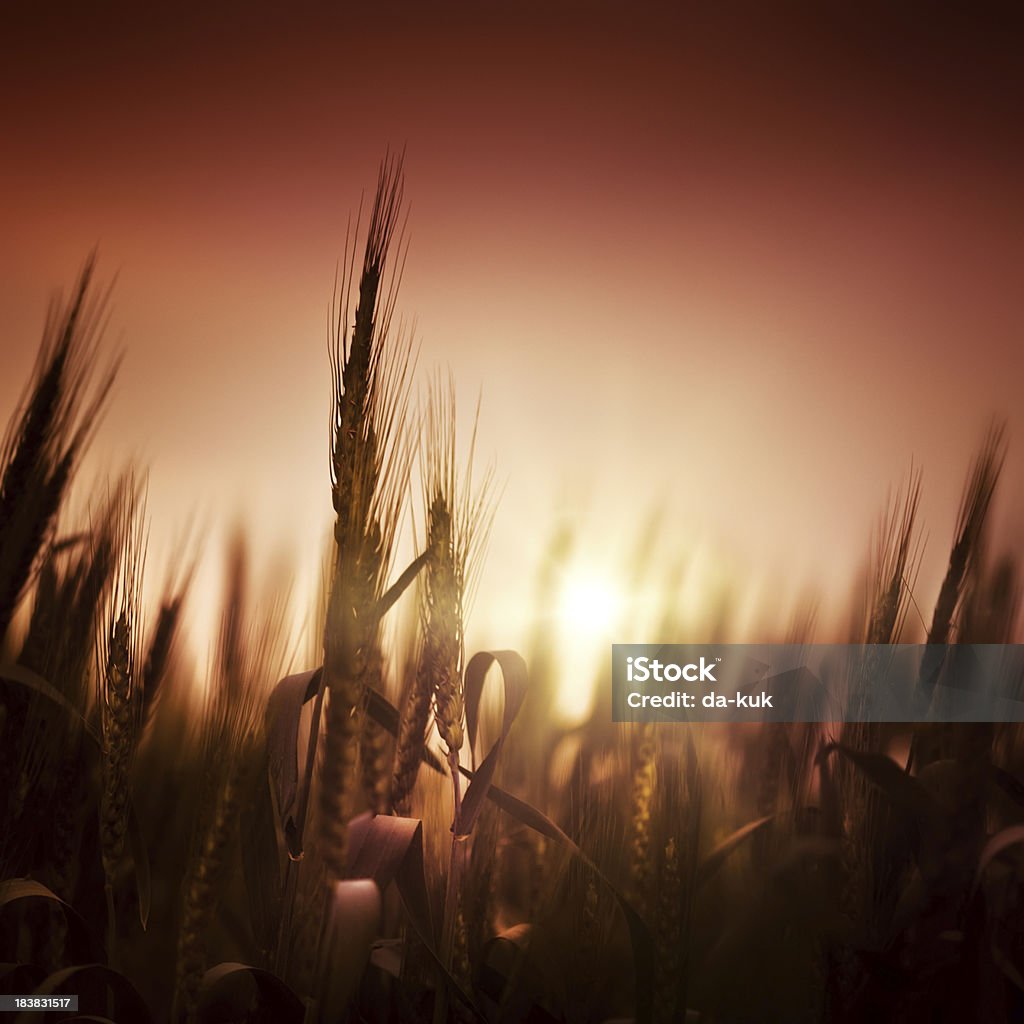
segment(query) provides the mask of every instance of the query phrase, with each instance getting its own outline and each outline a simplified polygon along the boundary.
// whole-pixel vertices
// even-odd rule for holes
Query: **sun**
[[[558,604],[558,618],[563,628],[580,640],[599,640],[613,625],[621,603],[619,595],[613,583],[595,574],[574,573],[566,576],[561,587]]]
[[[613,580],[592,571],[568,571],[562,581],[554,608],[557,659],[559,666],[559,682],[555,704],[558,714],[567,722],[578,722],[588,714],[594,698],[594,684],[602,659],[610,659],[614,632],[619,623],[623,606],[622,594]]]

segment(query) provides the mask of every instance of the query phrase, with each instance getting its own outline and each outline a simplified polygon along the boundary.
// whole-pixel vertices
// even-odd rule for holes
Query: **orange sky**
[[[1024,112],[1019,34],[958,15],[929,25],[858,5],[859,14],[788,21],[751,12],[683,19],[648,4],[523,4],[502,18],[456,4],[387,4],[361,17],[288,6],[288,17],[249,4],[215,15],[108,7],[105,15],[7,4],[0,33],[0,301],[4,331],[0,402],[5,418],[30,366],[50,289],[70,283],[87,250],[100,243],[101,271],[118,276],[111,334],[128,353],[114,402],[97,442],[93,468],[136,453],[151,465],[152,565],[162,565],[188,512],[197,510],[215,538],[241,514],[265,550],[284,547],[308,576],[328,514],[325,312],[347,222],[386,147],[405,147],[411,248],[398,308],[415,319],[423,369],[450,364],[467,413],[483,388],[480,452],[495,459],[504,490],[477,607],[480,642],[517,643],[535,560],[559,514],[585,522],[581,559],[605,560],[610,536],[628,543],[656,500],[667,507],[667,551],[711,539],[744,569],[844,594],[887,491],[915,461],[925,467],[926,566],[922,598],[943,565],[965,467],[991,413],[1010,418],[1011,450],[1000,514],[1004,527],[1024,513],[1021,304],[1024,293]]]

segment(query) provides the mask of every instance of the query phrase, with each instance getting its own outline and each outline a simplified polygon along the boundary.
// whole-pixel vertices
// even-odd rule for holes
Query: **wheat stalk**
[[[407,817],[411,812],[411,800],[423,754],[433,695],[432,679],[428,671],[426,661],[421,657],[417,656],[412,670],[409,674],[410,680],[402,706],[393,762],[391,781],[391,800],[393,813]]]
[[[339,299],[332,307],[332,363],[334,383],[331,429],[332,499],[335,512],[335,558],[324,635],[324,668],[314,716],[315,722],[327,690],[324,745],[320,779],[320,850],[332,882],[345,875],[347,823],[352,814],[362,695],[379,628],[378,603],[382,597],[399,519],[408,459],[400,443],[408,356],[407,350],[388,362],[386,344],[398,279],[393,275],[390,290],[382,291],[386,263],[402,204],[402,163],[400,159],[382,164],[368,230],[353,328],[349,335],[349,298],[353,276],[354,249],[344,275]]]
[[[433,694],[434,720],[444,747],[451,778],[453,801],[452,840],[440,951],[443,965],[452,967],[458,928],[461,879],[465,866],[467,836],[463,833],[460,753],[464,740],[465,693],[463,673],[465,661],[464,636],[466,606],[470,598],[476,560],[488,530],[493,507],[490,503],[491,471],[487,472],[479,488],[474,490],[471,472],[477,431],[473,431],[463,481],[459,476],[456,453],[456,410],[454,385],[449,375],[446,387],[436,378],[428,397],[423,465],[427,565],[423,576],[421,617],[423,637],[414,699],[421,700],[424,689]],[[440,1024],[448,1010],[446,986],[439,984],[434,1009],[434,1024]],[[408,760],[419,723],[411,714]],[[413,706],[414,715],[420,715],[420,708]]]
[[[97,375],[98,349],[109,292],[94,294],[92,288],[95,256],[89,257],[69,302],[65,306],[56,300],[51,304],[29,389],[0,444],[0,640],[5,635],[18,602],[24,592],[82,454],[95,431],[118,369],[116,360]]]
[[[386,813],[390,805],[390,772],[388,738],[386,731],[368,715],[363,715],[359,752],[362,787],[368,807],[374,813]],[[384,658],[378,641],[371,648],[367,663],[365,682],[367,687],[382,693],[384,689]]]
[[[199,989],[206,958],[205,934],[220,897],[220,886],[228,850],[237,826],[241,800],[248,789],[253,750],[260,744],[268,682],[281,676],[287,647],[287,593],[275,595],[261,607],[250,608],[248,594],[248,557],[241,533],[235,536],[229,554],[226,591],[217,646],[216,674],[208,693],[203,726],[203,754],[208,782],[200,802],[200,814],[185,882],[177,951],[173,1020],[192,1020],[197,1013]]]
[[[141,639],[141,590],[146,546],[144,498],[130,473],[119,487],[120,499],[114,529],[118,551],[118,566],[98,650],[97,679],[103,749],[100,809],[100,842],[107,898],[109,940],[108,955],[112,954],[117,929],[113,895],[119,867],[124,855],[130,787],[130,772],[136,749],[141,718],[142,686],[138,673],[138,655]]]

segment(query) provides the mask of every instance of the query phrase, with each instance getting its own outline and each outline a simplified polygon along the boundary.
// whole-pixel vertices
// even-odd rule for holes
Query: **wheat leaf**
[[[127,809],[127,837],[133,861],[139,907],[140,920],[143,930],[146,930],[151,907],[152,886],[150,864],[146,845],[133,803],[129,802]]]
[[[301,1024],[304,1014],[304,1007],[300,999],[286,983],[269,971],[237,962],[223,962],[207,970],[202,978],[200,1000],[200,1016],[215,1003],[219,1006],[235,1002],[229,993],[232,984],[243,978],[248,979],[258,991],[260,1007],[273,1015],[273,1019],[281,1024]],[[247,998],[244,1002],[239,998],[235,1009],[243,1015],[250,1004]]]
[[[984,873],[993,861],[1004,852],[1013,846],[1024,843],[1024,825],[1014,825],[1003,829],[989,838],[981,852],[975,874],[972,891],[976,890],[982,880]]]
[[[479,719],[479,707],[485,681],[491,667],[496,664],[501,669],[504,691],[504,710],[500,735],[476,771],[462,801],[461,830],[463,835],[469,835],[481,811],[496,770],[505,741],[525,698],[528,686],[528,671],[524,659],[514,650],[479,652],[468,663],[465,674],[465,690],[467,731],[471,749],[475,742]]]
[[[698,886],[705,884],[721,867],[728,858],[741,844],[770,823],[774,819],[775,815],[768,815],[750,822],[736,830],[718,844],[701,859],[696,874],[696,882]]]
[[[51,901],[59,905],[70,928],[74,930],[81,941],[84,949],[88,949],[93,955],[98,951],[97,946],[87,922],[71,905],[59,897],[48,887],[31,878],[15,878],[0,882],[0,911],[21,899],[43,899]]]
[[[428,553],[424,552],[415,559],[381,598],[377,603],[374,614],[379,618],[383,617],[399,599],[415,579],[418,574],[427,563],[429,559]]]
[[[102,963],[92,963],[68,967],[53,973],[34,990],[35,995],[76,994],[86,987],[102,983],[113,996],[116,1019],[141,1024],[148,1024],[152,1019],[148,1007],[137,990],[125,976]]]

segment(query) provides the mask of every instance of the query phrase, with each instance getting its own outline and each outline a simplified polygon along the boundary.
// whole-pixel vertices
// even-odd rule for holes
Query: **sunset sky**
[[[618,3],[423,4],[353,6],[217,5],[219,15],[137,5],[6,4],[0,20],[0,302],[3,320],[0,409],[5,420],[30,370],[49,294],[70,285],[88,250],[99,244],[101,277],[117,276],[109,339],[127,353],[115,396],[82,483],[133,453],[149,464],[154,575],[191,512],[210,530],[209,556],[229,523],[244,518],[263,553],[283,551],[309,580],[328,518],[326,310],[347,224],[387,148],[406,151],[409,253],[398,309],[414,322],[422,371],[451,366],[467,422],[482,388],[479,454],[495,462],[503,490],[476,610],[479,643],[518,643],[538,557],[560,517],[581,522],[580,564],[605,566],[611,549],[629,546],[656,502],[665,507],[665,562],[698,544],[750,578],[778,580],[788,595],[810,580],[843,601],[888,491],[915,464],[924,466],[922,604],[930,603],[945,557],[965,468],[992,413],[1008,417],[1012,439],[998,521],[1019,539],[1024,502],[1024,305],[1024,70],[1019,32],[952,13],[928,24],[869,4],[829,15],[766,4],[683,17],[656,6]]]

